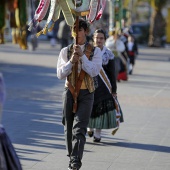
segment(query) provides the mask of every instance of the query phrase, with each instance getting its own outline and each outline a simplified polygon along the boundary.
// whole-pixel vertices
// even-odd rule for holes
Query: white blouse
[[[102,51],[101,49],[102,55],[102,63],[103,65],[107,65],[109,61],[110,60],[114,59],[114,54],[108,49],[104,46],[103,47]]]
[[[100,48],[96,47],[95,46],[94,54],[91,62],[85,55],[85,54],[81,57],[80,58],[81,62],[78,63],[78,73],[80,72],[81,68],[88,74],[92,77],[94,77],[98,75],[102,66],[102,59],[101,52]],[[61,50],[58,58],[57,67],[57,76],[59,79],[63,79],[67,77],[72,71],[72,68],[73,64],[69,61],[68,60],[67,56],[68,51],[68,47],[66,47]],[[85,45],[80,45],[80,46],[83,52],[84,51]]]
[[[127,47],[128,47],[128,51],[133,51],[133,47],[134,43],[132,42],[128,42]]]

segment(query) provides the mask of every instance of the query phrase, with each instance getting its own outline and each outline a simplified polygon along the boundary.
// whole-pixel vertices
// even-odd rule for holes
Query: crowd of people
[[[128,80],[128,75],[131,74],[132,74],[135,63],[135,60],[138,54],[138,48],[137,43],[133,35],[129,30],[125,29],[122,29],[118,31],[115,30],[111,31],[109,38],[106,41],[106,46],[114,53],[116,65],[116,76],[118,81],[123,80]]]
[[[73,170],[79,170],[82,165],[81,161],[83,156],[84,147],[86,140],[86,132],[89,137],[93,137],[93,142],[101,142],[101,137],[102,129],[112,129],[112,136],[116,133],[120,126],[120,122],[124,122],[123,113],[117,97],[117,82],[122,80],[127,81],[129,74],[132,74],[138,50],[136,41],[129,31],[121,30],[119,31],[115,30],[111,31],[108,38],[106,31],[101,28],[94,31],[93,36],[89,38],[90,27],[88,22],[80,17],[79,21],[78,36],[76,39],[76,23],[71,29],[71,33],[74,41],[69,45],[65,41],[62,45],[57,64],[57,77],[60,79],[65,79],[65,84],[63,96],[63,114],[62,123],[64,126],[64,131],[66,143],[67,155],[69,158],[69,164],[68,169]],[[63,28],[64,23],[62,23]]]
[[[133,70],[138,53],[138,46],[132,31],[127,28],[118,29],[114,29],[108,33],[105,28],[99,27],[102,28],[106,35],[106,38],[104,43],[106,47],[110,49],[111,50],[115,57],[115,71],[116,77],[118,82],[122,81],[120,80],[127,81],[128,79],[128,75],[131,75],[133,72]],[[71,31],[70,27],[66,24],[65,20],[64,20],[59,23],[58,24],[58,28],[56,33],[55,31],[55,36],[54,33],[52,38],[51,36],[51,40],[53,40],[54,36],[55,38],[60,46],[61,50],[64,47],[68,46],[69,44],[73,42],[73,38],[71,36]],[[87,37],[87,41],[88,41],[92,44],[94,41],[93,35],[95,31],[94,26],[90,26],[90,33]],[[57,45],[52,41],[51,42],[52,47],[53,46]],[[98,25],[97,28],[99,28]]]

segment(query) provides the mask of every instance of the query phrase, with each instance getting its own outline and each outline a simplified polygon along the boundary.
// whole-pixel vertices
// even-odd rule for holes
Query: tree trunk
[[[160,10],[155,10],[155,11],[152,16],[151,18],[150,27],[149,36],[149,40],[148,45],[152,47],[160,47],[162,42],[162,38],[165,34],[165,30],[166,24],[164,19]]]

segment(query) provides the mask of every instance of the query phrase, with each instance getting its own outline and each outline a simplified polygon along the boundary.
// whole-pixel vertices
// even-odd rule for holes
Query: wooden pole
[[[78,87],[78,60],[75,64],[75,86],[74,97],[73,112],[74,113],[76,113],[77,109],[77,101],[78,93],[77,95]],[[76,45],[78,45],[78,39],[79,25],[79,16],[76,16],[76,43],[75,41]]]
[[[79,16],[76,16],[76,45],[78,45],[78,38],[79,26]]]

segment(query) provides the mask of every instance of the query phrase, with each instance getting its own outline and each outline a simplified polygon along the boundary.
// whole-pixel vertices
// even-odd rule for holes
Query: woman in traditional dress
[[[104,46],[106,38],[106,34],[105,33],[102,29],[97,29],[99,30],[96,30],[93,37],[94,43],[94,45],[100,48],[101,49],[102,57],[102,68],[99,75],[98,76],[98,86],[96,90],[95,91],[93,108],[91,116],[88,127],[88,134],[90,137],[94,136],[93,142],[100,142],[101,138],[101,130],[104,129],[109,129],[114,128],[114,130],[118,128],[119,124],[119,121],[123,122],[123,118],[120,107],[118,104],[117,99],[117,89],[115,71],[114,55],[113,54],[109,49]],[[115,133],[115,131],[112,132]]]
[[[10,26],[12,29],[12,40],[13,44],[19,44],[20,48],[24,50],[27,49],[27,43],[26,36],[27,30],[26,32],[27,16],[27,8],[26,10],[27,5],[27,1],[25,0],[8,0],[8,6],[7,4],[8,9],[10,12]]]
[[[113,53],[115,57],[115,63],[116,77],[118,81],[123,80],[128,80],[127,63],[126,59],[122,56],[122,52],[126,51],[125,50],[125,46],[123,42],[120,38],[116,30],[114,30],[110,32],[110,35],[108,39],[107,39],[105,44],[107,48],[109,48]]]
[[[132,74],[133,68],[135,64],[135,60],[138,53],[138,49],[137,44],[135,41],[134,37],[130,35],[128,38],[127,46],[128,56],[130,61],[129,70],[129,74]]]

